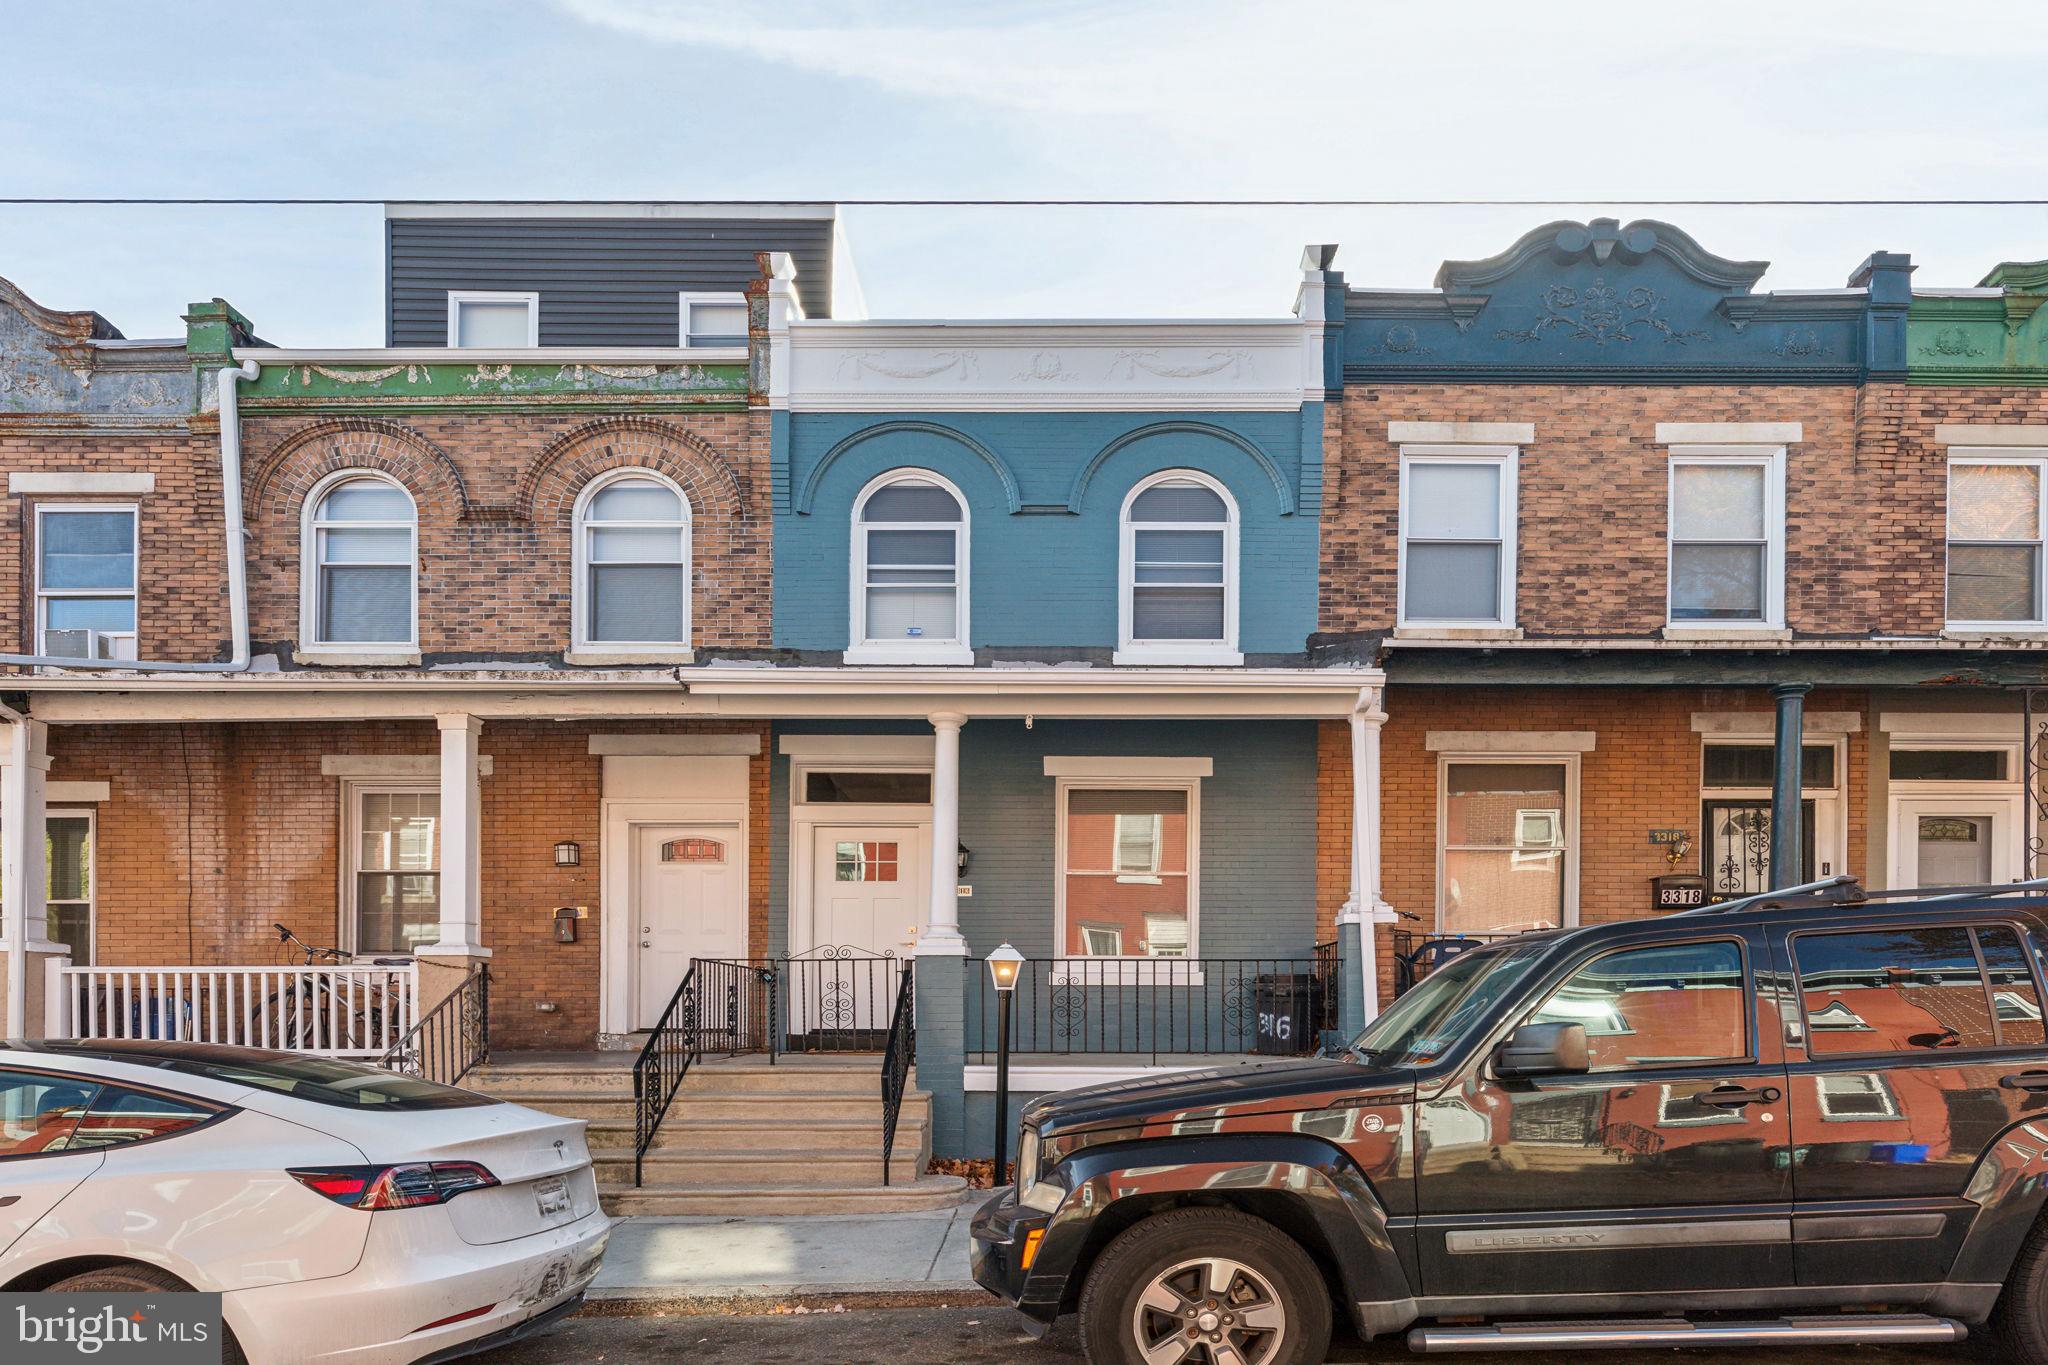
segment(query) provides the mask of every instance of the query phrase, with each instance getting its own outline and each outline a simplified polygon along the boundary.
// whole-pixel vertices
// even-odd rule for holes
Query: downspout
[[[224,534],[232,648],[228,662],[136,661],[0,653],[0,664],[104,672],[166,672],[212,674],[239,673],[248,670],[251,654],[243,522],[241,440],[237,382],[256,379],[261,372],[258,362],[250,360],[217,371]]]
[[[27,965],[26,925],[23,932],[7,934],[7,996],[5,1004],[5,1038],[18,1039],[26,1037]],[[14,735],[21,733],[29,718],[4,703],[0,703],[0,717],[10,725],[10,753]]]

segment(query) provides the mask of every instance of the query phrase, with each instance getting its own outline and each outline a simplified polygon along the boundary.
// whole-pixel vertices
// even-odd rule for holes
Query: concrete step
[[[656,1133],[652,1150],[690,1152],[771,1150],[790,1147],[792,1130],[789,1122],[773,1119],[700,1119],[689,1112],[673,1108]],[[870,1118],[832,1119],[807,1119],[801,1126],[802,1141],[810,1152],[880,1151],[883,1126],[879,1113]],[[585,1136],[592,1151],[631,1147],[636,1133],[629,1115],[592,1121]],[[909,1135],[929,1127],[925,1117],[904,1113],[899,1122],[897,1145],[902,1146]]]
[[[969,1188],[961,1177],[925,1175],[912,1182],[883,1186],[878,1183],[804,1188],[755,1185],[684,1187],[605,1187],[600,1190],[601,1204],[612,1215],[811,1215],[909,1211],[953,1207],[969,1196]]]
[[[678,1095],[667,1116],[672,1121],[686,1112],[691,1119],[753,1120],[778,1123],[787,1128],[801,1127],[814,1119],[865,1119],[879,1122],[883,1110],[879,1094],[869,1096],[793,1090],[755,1092]],[[921,1120],[929,1113],[930,1096],[922,1091],[904,1095],[900,1113],[904,1121]]]
[[[846,1188],[880,1182],[881,1161],[879,1143],[870,1151],[832,1153],[791,1150],[738,1151],[685,1153],[651,1150],[642,1165],[645,1186],[663,1189],[753,1187],[785,1189]],[[633,1161],[630,1148],[595,1153],[595,1170],[601,1189],[633,1186]],[[916,1134],[899,1134],[899,1146],[891,1155],[890,1168],[895,1185],[915,1184],[925,1165]]]
[[[577,1094],[593,1096],[612,1096],[630,1099],[632,1092],[632,1072],[629,1067],[590,1072],[581,1072],[555,1067],[507,1067],[487,1066],[471,1072],[464,1080],[463,1087],[509,1100],[522,1101],[524,1096],[540,1094]]]
[[[685,1076],[678,1096],[774,1092],[796,1090],[817,1094],[825,1093],[879,1097],[881,1080],[879,1059],[871,1059],[862,1066],[805,1064],[791,1061],[771,1065],[722,1063],[694,1066]]]

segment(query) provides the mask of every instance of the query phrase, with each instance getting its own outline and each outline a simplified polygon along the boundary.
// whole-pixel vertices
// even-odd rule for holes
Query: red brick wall
[[[692,631],[698,648],[766,647],[769,639],[771,525],[767,504],[769,447],[765,411],[590,418],[587,414],[463,414],[333,419],[252,416],[244,423],[250,527],[252,635],[261,643],[298,640],[302,516],[306,494],[325,476],[346,469],[381,469],[406,486],[416,501],[420,522],[420,644],[423,652],[559,653],[571,642],[572,508],[590,477],[627,466],[657,470],[682,486],[692,506]]]
[[[0,470],[33,472],[153,473],[156,491],[144,495],[29,497],[6,491],[0,503],[0,652],[31,652],[34,644],[33,506],[37,501],[138,506],[141,576],[138,606],[138,641],[143,658],[205,660],[228,646],[217,423],[211,416],[192,418],[188,429],[111,434],[40,429],[31,431],[0,421]]]
[[[322,754],[434,754],[439,741],[431,722],[53,727],[51,779],[108,781],[112,796],[97,808],[97,954],[101,964],[267,964],[279,960],[272,921],[283,921],[312,943],[328,944],[339,938],[340,779],[320,775]],[[493,1042],[505,1047],[581,1047],[596,1038],[600,942],[602,760],[587,751],[592,725],[486,721],[480,742],[495,768],[482,784],[482,939],[493,951]],[[766,724],[635,721],[634,733],[759,733],[762,753],[750,764],[749,951],[767,952],[769,741]],[[560,904],[590,907],[573,946],[555,943],[551,910]],[[552,845],[569,838],[583,846],[580,867],[556,868]],[[544,1000],[559,1006],[545,1015],[534,1007]]]

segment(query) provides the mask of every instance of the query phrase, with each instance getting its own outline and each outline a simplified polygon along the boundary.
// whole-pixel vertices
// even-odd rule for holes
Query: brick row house
[[[387,1041],[297,1022],[303,979],[275,975],[279,923],[362,964],[327,969],[311,1013],[417,1021],[487,965],[493,1076],[651,1145],[648,1211],[760,1207],[761,1188],[691,1189],[625,1093],[566,1093],[564,1075],[642,1053],[687,994],[706,1050],[848,1048],[854,1072],[785,1095],[806,1127],[685,1087],[667,1124],[804,1155],[869,1136],[877,1053],[915,1025],[914,1155],[980,1153],[993,1135],[996,1001],[980,959],[1007,942],[1025,957],[1013,1006],[1014,1094],[1313,1045],[1375,1014],[1421,942],[1658,912],[1652,888],[1713,897],[1840,872],[1877,884],[2017,878],[2033,865],[2043,606],[2041,267],[2002,266],[1976,289],[1916,290],[1906,257],[1876,252],[1838,289],[1758,291],[1765,265],[1719,258],[1668,224],[1548,224],[1489,260],[1447,262],[1431,290],[1348,286],[1329,246],[1307,250],[1292,312],[1244,320],[871,321],[832,208],[390,206],[386,347],[274,348],[223,302],[195,305],[178,341],[127,342],[103,320],[0,293],[0,428],[16,589],[0,799],[10,1032],[194,1034],[382,1056]],[[895,1195],[834,1173],[833,1208],[952,1195],[909,1163]]]

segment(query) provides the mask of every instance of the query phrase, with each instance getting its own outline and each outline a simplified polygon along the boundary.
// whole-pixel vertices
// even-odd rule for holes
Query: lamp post
[[[999,1188],[1005,1181],[1008,1104],[1009,1035],[1013,996],[1024,957],[1006,942],[987,956],[986,962],[994,988],[998,995],[996,1106],[992,1186]]]

